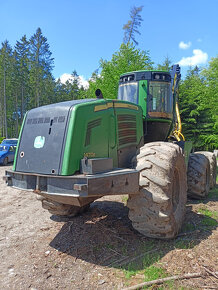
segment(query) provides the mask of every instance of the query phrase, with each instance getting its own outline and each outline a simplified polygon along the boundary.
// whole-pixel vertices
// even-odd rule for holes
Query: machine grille
[[[117,116],[118,124],[118,134],[119,144],[120,146],[123,145],[131,143],[136,143],[137,141],[136,119],[136,117],[135,115],[131,115],[123,114]]]
[[[97,120],[90,121],[87,126],[86,137],[85,142],[85,146],[91,145],[90,144],[92,129],[98,126],[100,126],[101,122],[101,119],[95,119]]]

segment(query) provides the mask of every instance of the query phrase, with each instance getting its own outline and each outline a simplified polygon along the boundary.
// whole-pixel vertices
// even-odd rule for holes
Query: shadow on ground
[[[181,234],[176,239],[168,241],[150,239],[143,236],[132,228],[130,220],[128,218],[128,210],[122,202],[102,201],[95,201],[92,205],[89,211],[80,216],[74,218],[70,220],[64,220],[52,215],[52,219],[56,221],[65,221],[65,223],[55,238],[51,241],[50,246],[73,257],[75,261],[81,259],[87,262],[103,266],[119,268],[130,270],[133,264],[134,269],[140,270],[151,265],[167,254],[170,251],[176,248],[183,249],[188,249],[192,248],[203,240],[208,238],[211,234],[213,229],[216,228],[214,219],[208,218],[212,225],[207,225],[201,224],[205,217],[194,212],[189,204],[187,207],[187,214]]]

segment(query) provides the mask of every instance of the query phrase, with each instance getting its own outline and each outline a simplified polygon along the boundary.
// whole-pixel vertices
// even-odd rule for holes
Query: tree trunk
[[[4,90],[3,88],[4,92],[4,121],[5,133],[5,137],[8,138],[8,134],[7,121],[7,111],[6,96],[6,72],[4,67]]]

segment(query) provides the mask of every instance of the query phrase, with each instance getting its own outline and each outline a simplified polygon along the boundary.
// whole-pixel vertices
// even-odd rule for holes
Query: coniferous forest
[[[86,89],[80,85],[79,77],[74,67],[72,70],[72,82],[61,83],[60,79],[55,80],[52,73],[54,66],[54,62],[47,38],[43,34],[40,28],[28,40],[25,35],[16,43],[15,47],[11,47],[10,43],[6,40],[1,44],[0,53],[0,138],[4,137],[8,138],[17,137],[26,111],[32,108],[52,103],[83,98],[91,98],[95,97],[95,90],[100,87],[105,98],[116,98],[117,96],[119,78],[120,74],[130,71],[148,69],[163,69],[168,70],[172,64],[168,57],[164,60],[162,64],[154,64],[151,59],[148,51],[139,49],[135,40],[135,35],[131,35],[131,20],[123,28],[125,31],[125,38],[118,51],[114,52],[110,60],[106,60],[100,59],[97,65],[98,70],[94,71],[89,81],[89,88]],[[208,66],[201,70],[198,67],[190,68],[187,74],[180,83],[179,95],[181,116],[183,125],[183,132],[187,140],[193,140],[195,149],[213,150],[218,147],[218,56],[216,56],[210,61]],[[139,16],[140,9],[133,16]]]

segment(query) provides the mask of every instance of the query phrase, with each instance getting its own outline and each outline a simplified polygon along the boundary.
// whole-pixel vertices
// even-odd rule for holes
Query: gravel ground
[[[80,216],[70,219],[61,219],[55,216],[51,216],[46,210],[42,209],[40,202],[36,200],[34,193],[22,191],[7,187],[2,179],[5,170],[12,166],[0,166],[0,285],[0,289],[90,289],[121,289],[128,285],[133,285],[144,281],[140,275],[136,275],[129,279],[125,278],[125,273],[128,269],[128,263],[124,263],[140,256],[143,252],[148,250],[148,244],[152,245],[160,255],[160,263],[169,275],[198,272],[206,267],[211,271],[218,271],[217,262],[217,250],[218,232],[215,226],[199,227],[203,218],[198,212],[199,208],[203,206],[209,208],[214,211],[218,210],[216,198],[210,198],[203,203],[189,201],[187,208],[187,215],[185,225],[192,222],[194,228],[189,235],[185,234],[170,242],[147,239],[138,233],[134,231],[128,218],[128,211],[125,205],[125,200],[122,196],[110,197],[105,197],[93,203],[89,211]],[[178,289],[182,285],[188,289],[199,289],[217,286],[217,279],[212,276],[203,276],[197,279],[191,279],[175,283],[173,288]],[[178,244],[186,245],[178,248]]]

